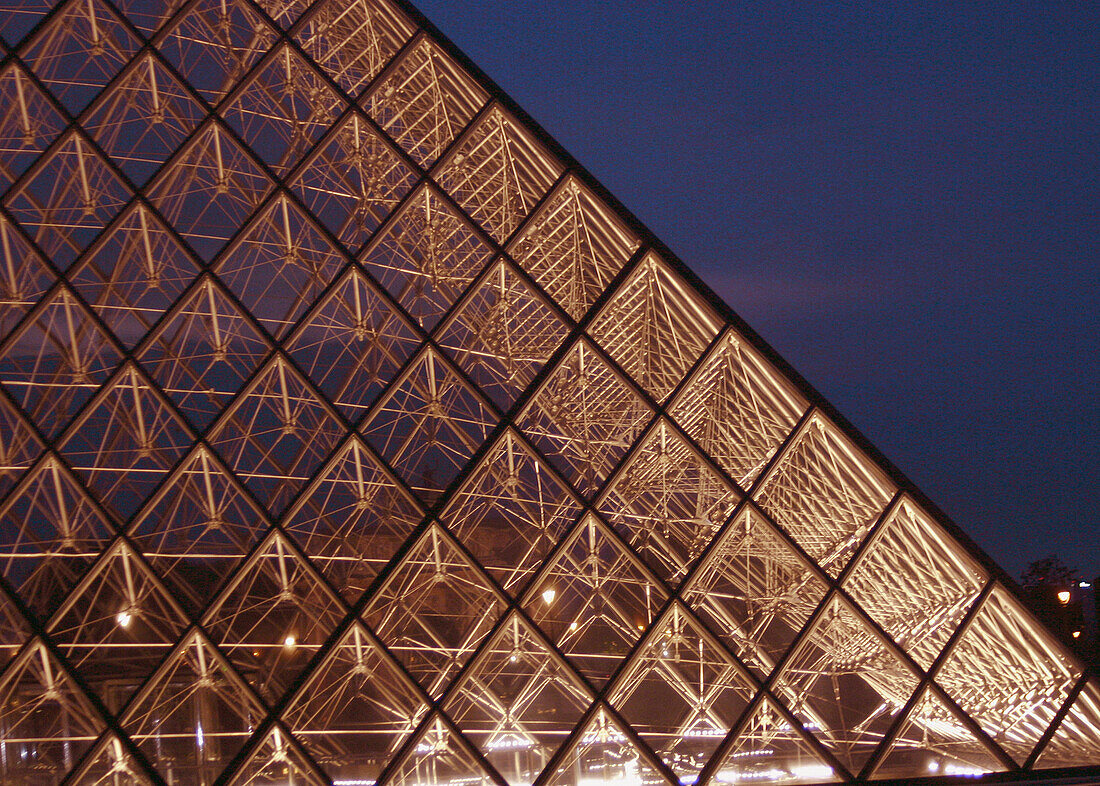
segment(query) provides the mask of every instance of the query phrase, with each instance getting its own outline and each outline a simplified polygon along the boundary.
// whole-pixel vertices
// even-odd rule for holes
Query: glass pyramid
[[[1100,771],[1100,683],[1019,604],[1007,579],[579,166],[411,7],[382,0],[21,0],[0,11],[0,776],[3,784],[526,786],[719,786],[743,782],[802,783]]]

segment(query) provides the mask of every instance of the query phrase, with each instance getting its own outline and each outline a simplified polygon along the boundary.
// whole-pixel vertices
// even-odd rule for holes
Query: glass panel
[[[846,438],[820,415],[815,413],[788,447],[778,463],[763,481],[755,495],[757,502],[824,569],[835,578],[839,575],[893,495],[895,488]]]
[[[429,347],[392,386],[360,429],[371,444],[385,457],[396,472],[428,502],[434,501],[453,479],[480,445],[486,440],[497,419],[490,407],[452,368],[447,360]]]
[[[626,734],[610,714],[601,707],[571,744],[571,749],[559,763],[558,768],[545,782],[548,786],[594,786],[598,784],[609,786],[667,786],[668,781]]]
[[[91,99],[126,63],[139,47],[139,42],[106,5],[98,0],[83,0],[69,3],[49,21],[22,53],[22,58],[73,115],[77,115]]]
[[[346,117],[335,131],[330,133],[291,185],[292,189],[321,222],[354,253],[372,236],[377,228],[396,207],[414,183],[414,173],[360,114],[353,112]]]
[[[1095,678],[1091,678],[1077,697],[1053,736],[1043,750],[1034,767],[1038,769],[1100,764],[1100,687]]]
[[[0,367],[3,371],[5,388],[46,435],[55,434],[109,377],[121,357],[113,343],[68,290],[62,288],[46,299],[17,334],[10,337],[0,356]]]
[[[423,186],[408,200],[363,253],[361,262],[421,326],[430,330],[489,261],[492,251],[465,220],[458,216],[443,197],[429,186]]]
[[[918,678],[861,617],[835,595],[799,644],[774,683],[774,692],[808,731],[818,737],[851,772],[858,773],[882,740],[885,733],[918,686]]]
[[[126,347],[132,348],[140,342],[155,322],[162,317],[199,271],[191,256],[175,239],[172,234],[144,203],[135,203],[120,221],[110,228],[71,275],[73,285]]]
[[[276,725],[244,764],[228,782],[228,786],[322,786],[330,786],[330,782],[314,771],[314,766],[298,749],[290,736]]]
[[[152,782],[116,736],[107,733],[102,739],[96,750],[77,774],[67,781],[68,786],[152,786]],[[0,774],[6,775],[2,764],[0,764]]]
[[[329,0],[318,4],[304,25],[299,28],[295,38],[309,57],[324,69],[330,77],[352,97],[358,96],[385,64],[413,33],[413,28],[401,13],[384,0],[361,0],[350,4],[345,0]]]
[[[126,74],[102,96],[83,123],[84,127],[98,144],[135,183],[143,183],[163,164],[206,115],[206,110],[192,97],[190,93],[150,52],[133,62]]]
[[[4,13],[0,15],[0,32],[6,40],[12,43],[18,42],[55,4],[47,0],[18,0],[18,2],[10,2],[5,4]]]
[[[116,713],[172,649],[187,627],[187,621],[182,612],[143,563],[127,546],[120,542],[86,576],[48,626],[50,636],[88,684],[104,702],[111,712]]]
[[[194,439],[171,408],[151,386],[135,365],[128,364],[100,394],[69,431],[69,435],[58,447],[59,452],[98,498],[121,520],[127,520],[142,504],[148,495],[184,454]]]
[[[361,419],[386,382],[394,377],[420,344],[417,334],[391,306],[358,269],[353,267],[305,319],[286,347],[288,352],[311,379],[353,424]]]
[[[667,422],[661,421],[650,431],[601,497],[597,507],[661,577],[675,585],[682,580],[689,566],[712,540],[718,529],[733,511],[738,495],[679,435]]]
[[[580,512],[581,505],[543,461],[512,431],[508,430],[483,459],[441,515],[441,519],[487,570],[505,589],[517,595]]]
[[[415,728],[428,708],[422,695],[365,628],[357,623],[352,625],[290,702],[284,714],[285,722],[326,773],[338,782],[352,783],[374,781]]]
[[[150,4],[145,0],[114,0],[115,7],[121,10],[136,28],[148,37],[162,26],[187,0],[163,0],[155,4]]]
[[[766,696],[759,703],[737,734],[711,778],[710,784],[734,784],[746,782],[762,782],[783,784],[835,782],[843,780],[826,759]]]
[[[284,195],[280,195],[257,217],[223,256],[215,268],[218,276],[237,296],[246,309],[276,338],[281,338],[290,330],[299,316],[309,307],[347,262],[346,258],[329,243],[309,218]]]
[[[281,356],[276,356],[207,435],[209,442],[224,458],[230,467],[273,513],[281,511],[288,501],[312,476],[346,432],[329,410]]]
[[[192,424],[202,430],[220,413],[269,352],[269,345],[251,320],[245,316],[211,277],[205,277],[196,284],[178,307],[165,318],[157,332],[137,351],[137,357]]]
[[[237,573],[232,582],[204,615],[203,625],[228,659],[255,690],[272,704],[276,704],[345,615],[343,605],[300,557],[276,530]]]
[[[131,536],[157,574],[168,586],[177,600],[193,614],[205,608],[237,564],[249,553],[269,526],[265,514],[254,506],[251,498],[211,451],[203,445],[199,445],[138,515]]]
[[[473,753],[468,742],[438,715],[430,720],[413,745],[409,747],[403,759],[391,772],[386,783],[393,786],[494,786],[496,782]]]
[[[937,673],[936,680],[966,713],[977,721],[990,737],[1020,763],[1026,759],[1064,702],[1070,689],[1080,675],[1080,668],[1067,650],[1039,625],[1007,591],[996,585]]]
[[[510,254],[574,320],[580,320],[639,246],[639,241],[622,223],[620,219],[597,199],[575,178],[569,177],[557,188],[509,247]]]
[[[10,489],[42,453],[44,446],[34,433],[31,427],[5,397],[0,397],[0,498]]]
[[[210,784],[239,751],[265,713],[260,704],[200,633],[190,633],[136,698],[119,722],[165,780],[171,783]]]
[[[320,75],[288,46],[283,45],[271,53],[241,88],[235,89],[233,99],[220,110],[220,114],[254,152],[260,156],[282,177],[297,163],[344,110],[344,103]]]
[[[438,526],[431,526],[409,551],[366,605],[363,617],[387,647],[431,695],[439,696],[456,672],[470,657],[503,612],[504,605],[483,575],[465,556]]]
[[[740,665],[678,605],[674,605],[661,621],[654,627],[611,693],[611,702],[685,785],[695,783],[701,770],[748,706],[757,688]]]
[[[475,285],[447,323],[436,334],[436,340],[447,350],[457,363],[503,411],[507,411],[567,337],[569,329],[542,298],[502,259]]]
[[[956,715],[932,688],[928,688],[905,720],[873,774],[872,778],[912,778],[935,775],[972,777],[989,772],[1004,771],[1007,767],[989,749]]]
[[[665,592],[642,568],[639,562],[592,516],[587,516],[574,530],[528,591],[522,605],[531,618],[586,677],[601,688],[649,625],[665,601]]]
[[[744,490],[749,488],[795,425],[807,406],[803,398],[741,338],[731,330],[717,344],[669,409],[669,413],[730,475]]]
[[[755,510],[748,508],[730,525],[682,592],[684,598],[736,654],[762,678],[771,673],[828,590],[826,583]]]
[[[719,330],[720,324],[712,309],[660,260],[651,253],[636,269],[617,291],[591,325],[589,332],[622,368],[644,389],[658,401],[663,401],[680,382]]]
[[[37,163],[19,187],[7,195],[4,202],[13,216],[30,234],[41,251],[60,269],[65,270],[93,239],[122,209],[131,198],[129,189],[96,152],[83,136],[74,131]]]
[[[477,746],[485,757],[512,786],[531,784],[554,753],[564,742],[593,700],[570,667],[557,658],[538,633],[513,612],[449,695],[446,711],[466,737]]]
[[[26,784],[57,783],[91,746],[105,725],[63,668],[40,641],[34,641],[8,669],[0,682],[0,693],[5,699],[0,705],[0,726],[4,731],[0,744],[0,771],[6,783]]]
[[[485,92],[429,38],[421,37],[402,57],[371,93],[369,100],[364,102],[370,114],[389,135],[413,158],[423,167],[428,168],[462,131],[487,98]]]
[[[212,122],[201,129],[190,144],[163,169],[150,187],[150,199],[165,218],[203,259],[210,261],[230,237],[234,235],[270,191],[272,184],[250,155],[237,146],[220,126]]]
[[[283,525],[286,531],[349,604],[357,600],[403,544],[424,516],[416,503],[383,468],[367,447],[353,437],[329,463],[286,517]]]
[[[216,104],[243,77],[256,61],[275,42],[276,34],[244,0],[197,0],[159,43],[162,53],[210,104]]]
[[[0,340],[6,337],[27,312],[40,302],[48,289],[54,284],[55,278],[39,255],[13,226],[6,216],[0,214],[0,307]]]
[[[986,580],[985,573],[951,537],[908,500],[904,500],[880,527],[873,540],[845,581],[845,588],[870,616],[891,635],[896,643],[904,649],[925,669],[929,667],[977,597]]]
[[[49,617],[115,534],[114,528],[55,457],[49,456],[29,473],[4,502],[0,512],[0,564],[4,577],[28,607],[43,619]]]
[[[583,493],[590,495],[599,488],[651,418],[651,412],[638,393],[599,358],[584,341],[580,341],[565,356],[517,419],[517,424],[540,450]]]
[[[462,139],[434,172],[436,181],[476,220],[500,243],[505,242],[560,175],[562,168],[530,135],[499,107],[494,106]]]

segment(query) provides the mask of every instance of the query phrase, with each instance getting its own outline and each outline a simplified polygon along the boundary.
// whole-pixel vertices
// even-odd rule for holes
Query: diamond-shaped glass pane
[[[475,451],[487,438],[496,421],[496,415],[480,395],[461,378],[438,352],[429,348],[419,356],[380,401],[360,429],[369,442],[384,456],[397,473],[427,501],[434,500],[451,481]]]
[[[492,253],[471,226],[456,213],[446,200],[430,187],[425,186],[412,195],[380,232],[378,236],[363,252],[361,260],[366,268],[425,329],[431,329],[488,262]]]
[[[106,3],[96,0],[71,0],[64,8],[57,12],[22,52],[22,58],[73,115],[77,114],[91,99],[124,66],[140,45],[138,41]]]
[[[346,432],[330,411],[282,357],[276,357],[252,382],[208,434],[210,445],[218,451],[230,467],[273,513],[280,512],[292,496],[304,485]]]
[[[564,341],[570,329],[544,300],[506,261],[500,260],[473,287],[449,320],[436,332],[436,340],[447,350],[457,363],[503,411],[507,410]]]
[[[518,593],[578,516],[582,506],[555,474],[517,434],[508,430],[490,450],[441,514],[441,519],[475,556],[492,576],[509,592]]]
[[[824,596],[827,588],[825,582],[765,520],[758,512],[750,508],[738,515],[715,544],[683,590],[684,598],[738,656],[762,677],[771,673]]]
[[[170,156],[205,117],[206,111],[153,54],[146,54],[133,62],[125,75],[100,97],[84,125],[95,141],[135,183],[143,183]]]
[[[576,526],[564,545],[553,555],[525,595],[523,608],[541,629],[584,675],[600,688],[617,670],[627,654],[656,616],[666,600],[666,593],[645,571],[634,556],[593,517],[589,515]]]
[[[1056,642],[1006,590],[996,584],[936,675],[936,680],[953,700],[983,728],[989,736],[1019,763],[1026,759],[1064,701],[1080,673],[1078,662]]]
[[[683,578],[688,567],[711,541],[738,501],[738,494],[686,442],[667,421],[661,421],[647,434],[602,495],[597,507],[661,577],[676,584]]]
[[[807,422],[754,494],[758,503],[813,558],[835,578],[839,574],[881,514],[895,491],[893,484],[875,467],[834,427],[816,413]]]
[[[588,330],[627,373],[656,400],[663,401],[680,382],[717,333],[720,325],[711,307],[662,261],[650,254],[614,294]]]
[[[19,187],[5,198],[5,204],[51,261],[61,269],[68,267],[90,242],[121,210],[131,196],[128,188],[82,135],[72,133],[39,161]]]
[[[651,411],[633,387],[608,366],[588,344],[581,340],[567,353],[518,418],[517,424],[532,441],[579,490],[589,495],[599,488],[651,418]]]
[[[292,183],[292,189],[331,232],[336,235],[353,254],[369,239],[414,184],[413,172],[360,114],[353,112],[346,117],[334,131],[329,134]]]
[[[729,331],[719,342],[670,406],[669,413],[705,451],[718,462],[743,489],[749,489],[792,429],[807,406],[805,400],[736,333]]]
[[[160,319],[199,272],[197,264],[169,230],[145,204],[137,203],[97,242],[82,264],[70,273],[72,284],[126,347],[133,347],[141,341],[155,322]]]
[[[435,171],[436,178],[443,188],[499,242],[505,242],[550,188],[562,171],[561,165],[546,152],[538,142],[499,107],[494,107],[473,127]]]
[[[462,131],[487,98],[486,93],[449,57],[427,37],[417,41],[392,68],[386,77],[372,91],[366,103],[369,113],[402,148],[423,167],[428,168]]]
[[[333,122],[343,109],[343,102],[319,74],[286,44],[271,53],[220,113],[248,146],[262,157],[278,174],[284,174],[294,166]]]
[[[432,525],[404,556],[366,606],[362,616],[385,645],[430,694],[438,696],[458,670],[471,656],[503,611],[503,604],[483,575],[438,527]]]

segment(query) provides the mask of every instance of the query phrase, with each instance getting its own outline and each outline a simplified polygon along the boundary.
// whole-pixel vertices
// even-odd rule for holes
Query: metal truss
[[[1100,683],[1016,601],[1009,581],[600,186],[411,7],[386,0],[25,0],[0,4],[0,778],[4,784],[196,786],[302,784],[425,786],[720,786],[742,782],[807,783],[1100,767]]]

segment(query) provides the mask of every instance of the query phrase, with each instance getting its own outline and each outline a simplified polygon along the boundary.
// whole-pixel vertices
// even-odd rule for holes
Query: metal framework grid
[[[380,0],[73,0],[0,3],[0,778],[4,784],[312,784],[422,786],[616,786],[817,782],[1050,771],[1100,773],[1100,685],[1014,598],[1011,582],[613,198],[411,7]]]

